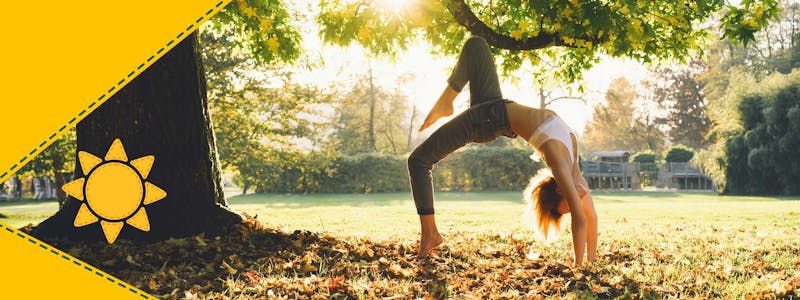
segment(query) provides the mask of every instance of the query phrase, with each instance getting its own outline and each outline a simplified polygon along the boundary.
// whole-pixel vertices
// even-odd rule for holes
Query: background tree
[[[798,44],[800,35],[800,4],[794,0],[780,1],[780,17],[762,30],[756,33],[754,42],[744,45],[739,45],[725,39],[715,46],[715,51],[723,51],[726,58],[721,62],[724,69],[737,66],[747,66],[747,70],[760,80],[773,73],[777,72],[788,74],[793,69],[800,65],[800,49]]]
[[[718,162],[722,165],[726,180],[723,192],[734,194],[772,194],[795,195],[800,193],[800,163],[792,159],[783,159],[797,156],[800,148],[800,92],[800,74],[796,71],[788,76],[774,75],[755,87],[756,92],[741,97],[738,105],[739,119],[743,128],[725,141],[724,155],[717,158]]]
[[[637,152],[637,153],[632,156],[631,156],[630,160],[633,162],[646,163],[655,163],[656,161],[656,156],[654,152],[650,150],[646,150],[646,151]]]
[[[355,79],[352,88],[349,92],[339,95],[334,108],[336,112],[333,123],[332,147],[341,154],[352,155],[360,153],[376,152],[396,154],[406,153],[409,149],[408,125],[411,121],[408,115],[413,114],[408,106],[407,98],[400,90],[390,90],[370,83],[371,74],[366,74]]]
[[[653,186],[658,178],[658,173],[659,167],[656,163],[657,159],[655,152],[648,150],[637,152],[637,153],[631,156],[630,161],[632,162],[639,163],[639,172],[638,172],[641,182],[643,186]]]
[[[702,148],[705,144],[705,136],[708,132],[711,124],[706,112],[706,102],[704,87],[704,83],[697,78],[705,69],[705,63],[699,59],[693,59],[686,65],[659,68],[654,71],[653,76],[648,82],[647,86],[652,89],[653,99],[660,109],[667,112],[664,120],[669,129],[669,139],[676,144],[683,144],[693,148]]]
[[[587,123],[584,140],[585,147],[593,151],[605,151],[616,150],[637,151],[644,150],[659,151],[663,145],[663,133],[653,126],[649,126],[637,115],[634,100],[637,96],[636,89],[624,78],[619,78],[612,81],[606,93],[604,104],[595,106],[592,120]]]
[[[276,63],[268,64],[256,59],[247,51],[237,50],[231,35],[218,33],[213,30],[205,30],[200,34],[206,76],[208,84],[209,104],[216,135],[220,161],[222,169],[234,171],[242,192],[246,193],[252,184],[259,180],[257,172],[266,162],[278,160],[281,152],[307,150],[301,149],[300,144],[306,144],[306,148],[320,143],[318,138],[326,126],[320,118],[315,117],[319,106],[330,102],[331,95],[322,92],[320,88],[309,84],[300,84],[286,64]]]
[[[75,164],[75,131],[71,130],[55,141],[32,160],[19,170],[17,175],[29,175],[35,177],[40,177],[53,178],[56,192],[56,198],[61,208],[66,202],[66,195],[60,187],[67,181],[65,173],[70,172]]]
[[[752,93],[761,94],[760,98],[769,98],[770,90],[782,89],[788,79],[783,79],[775,73],[789,73],[798,65],[797,61],[800,57],[796,55],[798,36],[798,5],[796,1],[781,1],[782,10],[781,19],[756,34],[756,41],[745,46],[732,43],[727,40],[722,40],[708,52],[708,68],[701,76],[705,89],[708,102],[707,113],[713,124],[708,135],[708,149],[699,151],[694,161],[710,176],[723,192],[732,193],[758,193],[749,186],[761,184],[747,178],[749,166],[743,162],[747,160],[749,151],[743,134],[748,131],[743,125],[745,118],[741,109],[743,100],[753,97]]]

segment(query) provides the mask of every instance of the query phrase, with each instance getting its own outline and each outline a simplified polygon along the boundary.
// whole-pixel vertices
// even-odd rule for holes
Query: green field
[[[723,297],[740,298],[755,292],[764,297],[794,295],[800,291],[800,198],[752,197],[720,196],[710,193],[642,192],[593,192],[599,217],[600,235],[599,258],[591,274],[591,278],[581,290],[602,297],[605,288],[619,287],[616,295],[635,288],[640,295]],[[299,229],[328,234],[352,241],[369,240],[378,243],[413,245],[418,236],[419,225],[409,193],[358,195],[248,195],[229,198],[232,209],[254,216],[271,228],[280,228],[288,232]],[[442,252],[451,257],[462,257],[488,274],[504,268],[526,268],[526,261],[519,261],[513,245],[524,245],[526,251],[549,263],[566,264],[571,260],[571,240],[566,230],[555,245],[547,247],[533,239],[531,232],[523,224],[521,217],[524,206],[519,192],[499,192],[495,193],[438,193],[436,203],[437,217],[445,242]],[[7,217],[0,221],[17,227],[41,220],[54,212],[57,206],[54,202],[24,202],[0,203],[0,213]],[[501,294],[483,293],[454,285],[447,287],[449,295],[473,294],[497,296]],[[397,293],[412,293],[416,289],[411,283],[403,281],[398,287]],[[270,274],[264,270],[265,275],[284,280],[293,280],[285,274]],[[554,289],[560,294],[571,289],[558,281],[562,289]],[[449,275],[464,281],[460,270]],[[492,265],[502,260],[507,266]],[[388,280],[386,286],[396,286]]]
[[[765,230],[771,236],[780,236],[782,232],[800,224],[800,197],[787,198],[765,197],[722,196],[710,193],[659,192],[593,192],[599,217],[601,232],[636,230],[635,226],[700,225],[721,227],[753,225],[757,228],[763,226]],[[403,238],[413,238],[418,231],[418,219],[409,193],[387,193],[383,194],[340,194],[294,195],[256,194],[229,197],[229,204],[234,210],[250,214],[269,226],[273,226],[346,235],[362,235],[380,239]],[[482,193],[438,193],[436,202],[437,216],[441,233],[458,232],[526,233],[521,217],[524,207],[519,192],[486,192]],[[57,203],[50,201],[22,201],[18,202],[0,202],[0,213],[8,217],[0,221],[16,227],[39,222],[56,211]],[[778,231],[769,232],[765,229],[773,227]]]

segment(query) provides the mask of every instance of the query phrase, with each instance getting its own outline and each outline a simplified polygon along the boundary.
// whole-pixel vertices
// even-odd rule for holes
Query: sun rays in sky
[[[114,243],[124,225],[127,224],[143,231],[150,231],[150,225],[145,206],[160,200],[167,196],[166,192],[152,183],[146,181],[155,160],[153,154],[129,161],[122,143],[119,139],[115,139],[103,159],[84,151],[79,151],[78,158],[84,176],[66,184],[62,188],[67,194],[82,202],[74,221],[74,227],[81,227],[99,222],[106,238],[109,243]]]

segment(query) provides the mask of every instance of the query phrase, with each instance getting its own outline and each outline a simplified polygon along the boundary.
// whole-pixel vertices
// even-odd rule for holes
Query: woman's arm
[[[567,202],[570,209],[571,217],[571,225],[574,251],[575,255],[574,262],[574,266],[581,266],[583,262],[583,257],[587,244],[587,218],[573,178],[572,165],[571,161],[568,157],[568,153],[560,143],[548,141],[543,144],[541,149],[545,157],[545,162],[548,164],[558,185],[561,189],[561,195]],[[557,146],[562,148],[555,148]]]
[[[587,221],[587,258],[589,262],[593,262],[596,258],[596,254],[598,234],[598,220],[590,190],[588,188],[588,184],[583,177],[576,163],[575,167],[577,170],[578,177],[576,180],[578,183],[577,187],[579,191]]]
[[[593,204],[593,200],[591,194],[587,192],[582,198],[584,205],[585,214],[587,219],[587,258],[589,262],[593,262],[596,257],[598,234],[598,224],[597,215],[594,208]]]

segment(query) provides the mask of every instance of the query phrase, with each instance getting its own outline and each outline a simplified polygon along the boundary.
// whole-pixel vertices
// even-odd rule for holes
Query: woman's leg
[[[496,101],[472,107],[439,128],[412,152],[408,160],[408,169],[411,188],[417,211],[420,216],[422,235],[420,242],[420,257],[426,256],[430,250],[439,245],[443,239],[436,228],[434,219],[433,190],[431,171],[434,165],[456,150],[471,142],[484,143],[491,141],[502,135],[512,136],[513,132],[509,128],[505,102]]]
[[[502,99],[502,94],[500,88],[496,67],[488,43],[481,37],[477,36],[473,36],[466,41],[462,49],[457,62],[448,80],[448,84],[455,90],[460,92],[464,86],[468,81],[470,85],[470,107],[492,100]]]
[[[443,239],[436,226],[434,215],[433,196],[433,187],[431,171],[434,165],[451,153],[467,144],[469,140],[467,113],[465,112],[439,128],[427,139],[414,150],[409,157],[408,164],[409,179],[416,209],[420,219],[421,233],[418,256],[420,258],[426,257],[432,249],[442,243]]]
[[[487,42],[482,37],[474,36],[467,40],[462,48],[457,62],[448,80],[448,87],[443,92],[426,117],[420,131],[435,123],[439,118],[451,115],[454,111],[452,102],[468,81],[470,85],[470,107],[492,100],[497,100],[502,98],[496,67]]]
[[[469,110],[453,119],[439,128],[412,152],[408,159],[409,180],[418,215],[427,215],[434,214],[433,201],[433,188],[431,172],[434,165],[454,151],[464,146],[470,142],[470,135],[469,131],[473,130],[469,123]]]

